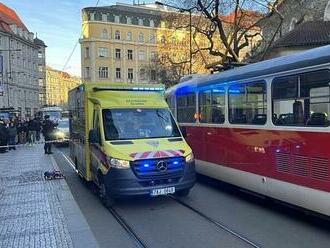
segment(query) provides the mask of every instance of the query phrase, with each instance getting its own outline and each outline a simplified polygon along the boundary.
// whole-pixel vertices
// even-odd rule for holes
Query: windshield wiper
[[[156,112],[157,116],[164,120],[166,122],[168,122],[168,119],[159,113],[159,110],[156,110]]]

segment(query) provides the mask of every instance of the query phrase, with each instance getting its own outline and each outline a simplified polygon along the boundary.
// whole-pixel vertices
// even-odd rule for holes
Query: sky
[[[31,32],[37,34],[37,37],[44,41],[47,46],[46,51],[46,64],[56,69],[63,70],[66,62],[69,56],[77,42],[81,34],[81,8],[95,6],[98,0],[3,0],[2,3],[15,10],[29,30]],[[78,44],[73,55],[65,69],[65,71],[73,75],[80,76],[81,72],[80,67],[80,45]],[[107,6],[115,4],[116,0],[99,0],[98,6]],[[132,0],[120,0],[116,2],[127,3],[132,3]]]

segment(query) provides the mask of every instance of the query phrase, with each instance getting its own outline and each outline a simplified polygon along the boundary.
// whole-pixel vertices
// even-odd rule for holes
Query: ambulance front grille
[[[177,178],[183,176],[184,171],[185,159],[182,157],[176,157],[172,158],[167,158],[140,160],[135,161],[131,162],[131,167],[138,178],[145,179],[162,179]],[[164,167],[165,164],[167,168],[165,170],[161,170],[156,166],[161,162]]]

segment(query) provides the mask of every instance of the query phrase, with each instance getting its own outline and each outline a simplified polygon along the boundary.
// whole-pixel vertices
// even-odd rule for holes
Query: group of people
[[[46,142],[44,147],[45,151],[45,154],[51,154],[51,143],[46,141],[50,141],[52,139],[51,134],[55,128],[55,124],[49,120],[49,116],[45,116],[45,120],[43,121],[38,117],[33,118],[29,119],[23,119],[13,118],[9,120],[7,119],[0,118],[0,153],[4,153],[10,150],[16,150],[16,144],[27,144],[32,147],[36,142],[36,141],[40,141],[40,136],[41,132],[42,132]]]

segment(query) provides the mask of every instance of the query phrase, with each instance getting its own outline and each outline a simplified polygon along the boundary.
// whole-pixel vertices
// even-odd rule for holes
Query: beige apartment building
[[[209,46],[209,40],[203,35],[199,33],[193,37],[192,51],[199,51],[194,56],[192,64],[192,73],[189,67],[190,48],[189,15],[186,13],[179,13],[170,9],[163,5],[151,4],[127,4],[117,3],[116,5],[101,7],[87,7],[82,10],[82,30],[83,36],[80,40],[81,48],[81,54],[82,76],[83,82],[115,82],[138,83],[155,83],[159,74],[159,66],[158,59],[166,63],[162,65],[186,63],[183,67],[183,74],[200,73],[204,73],[208,72],[207,65],[219,62],[221,58],[212,55],[204,48]],[[235,22],[233,18],[235,14],[221,17],[225,19],[226,29],[230,30]],[[213,41],[215,46],[222,50],[224,47],[216,36]],[[257,40],[241,52],[239,56],[243,58]],[[193,14],[192,20],[199,24],[201,20],[199,16]],[[174,28],[176,22],[182,25],[182,28]],[[259,30],[250,30],[253,32],[259,32]]]
[[[78,85],[81,84],[81,78],[72,76],[66,72],[56,70],[48,66],[46,68],[46,104],[49,105],[54,105],[62,107],[65,111],[67,109],[68,97],[68,91],[74,88]]]
[[[138,5],[118,4],[106,7],[92,7],[84,8],[82,12],[83,20],[82,30],[84,35],[80,41],[81,47],[81,54],[82,76],[84,82],[117,82],[140,83],[156,83],[156,70],[153,69],[153,62],[161,46],[177,38],[183,40],[182,36],[189,37],[189,32],[184,30],[185,36],[181,31],[173,32],[170,38],[166,32],[165,23],[161,18],[162,13],[168,12],[163,6],[151,5]],[[185,39],[184,53],[187,58],[189,57],[189,41]],[[172,46],[178,46],[173,43]]]

